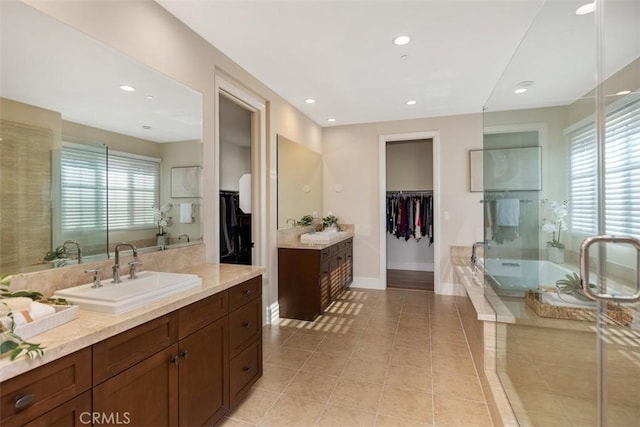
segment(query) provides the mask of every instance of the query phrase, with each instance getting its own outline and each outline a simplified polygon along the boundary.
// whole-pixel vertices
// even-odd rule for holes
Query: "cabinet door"
[[[352,242],[353,241],[349,240],[347,245],[347,249],[345,251],[345,280],[344,289],[348,288],[352,284],[353,280],[353,249]]]
[[[103,417],[101,425],[122,425],[124,420],[128,420],[128,424],[138,426],[153,426],[158,427],[178,425],[178,345],[175,344],[159,352],[97,386],[93,390],[93,412]]]
[[[224,415],[229,407],[228,384],[228,351],[227,347],[228,335],[227,318],[225,317],[189,336],[179,342],[180,365],[179,370],[179,417],[181,426],[193,426],[212,425]]]
[[[321,313],[324,313],[328,307],[331,303],[330,286],[330,281],[329,260],[323,261],[320,265],[320,275],[319,279],[320,293],[320,301]]]
[[[331,258],[329,263],[331,295],[331,300],[333,301],[337,299],[340,295],[344,287],[345,276],[344,275],[344,252],[338,252]]]

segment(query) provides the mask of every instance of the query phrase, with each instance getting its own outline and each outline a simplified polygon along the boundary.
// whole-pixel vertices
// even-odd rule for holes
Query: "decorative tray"
[[[78,318],[79,314],[79,306],[67,305],[54,305],[56,312],[33,321],[16,327],[14,332],[23,339],[26,340],[34,336]],[[3,342],[3,337],[0,333],[0,342]]]
[[[538,316],[542,317],[571,320],[596,321],[596,308],[565,307],[548,304],[541,300],[541,293],[534,291],[528,291],[525,295],[525,302]],[[633,316],[630,310],[612,302],[607,302],[607,322],[613,324],[629,326],[633,320]]]

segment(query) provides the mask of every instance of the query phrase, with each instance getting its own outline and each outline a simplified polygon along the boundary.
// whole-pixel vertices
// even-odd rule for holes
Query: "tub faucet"
[[[188,234],[181,234],[178,238],[178,240],[182,240],[183,237],[185,237],[187,242],[190,242],[190,239]]]
[[[71,244],[76,246],[77,248],[77,263],[81,265],[82,259],[82,249],[79,242],[76,240],[66,240],[63,244],[63,249],[66,251],[67,244]]]
[[[130,278],[136,278],[136,266],[139,265],[138,259],[137,248],[133,244],[126,242],[122,242],[117,244],[116,244],[114,252],[115,252],[115,263],[112,268],[113,272],[113,283],[121,283],[120,274],[120,266],[119,262],[120,248],[123,247],[128,247],[132,250],[134,259],[132,263],[130,263]]]
[[[489,242],[487,241],[480,241],[478,242],[474,242],[472,246],[472,254],[470,260],[472,267],[476,268],[477,264],[477,250],[478,246],[485,246],[485,244],[487,249],[489,246]]]

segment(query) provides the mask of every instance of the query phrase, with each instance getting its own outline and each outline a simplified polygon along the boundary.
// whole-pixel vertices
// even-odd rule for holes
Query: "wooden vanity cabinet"
[[[281,317],[313,321],[321,314],[349,287],[353,280],[353,262],[352,237],[322,249],[302,248],[278,248],[278,272],[279,308]]]

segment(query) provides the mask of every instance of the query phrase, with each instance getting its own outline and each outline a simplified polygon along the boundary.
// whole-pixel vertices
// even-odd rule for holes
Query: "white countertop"
[[[0,358],[0,381],[4,381],[44,364],[60,358],[142,324],[188,305],[192,303],[218,293],[245,281],[258,276],[265,272],[264,267],[224,264],[202,264],[197,266],[174,271],[180,273],[197,274],[202,280],[202,288],[175,295],[120,315],[105,314],[81,310],[78,318],[46,332],[28,339],[28,341],[42,345],[46,350],[44,357],[31,360],[25,357],[12,361],[7,357]]]

